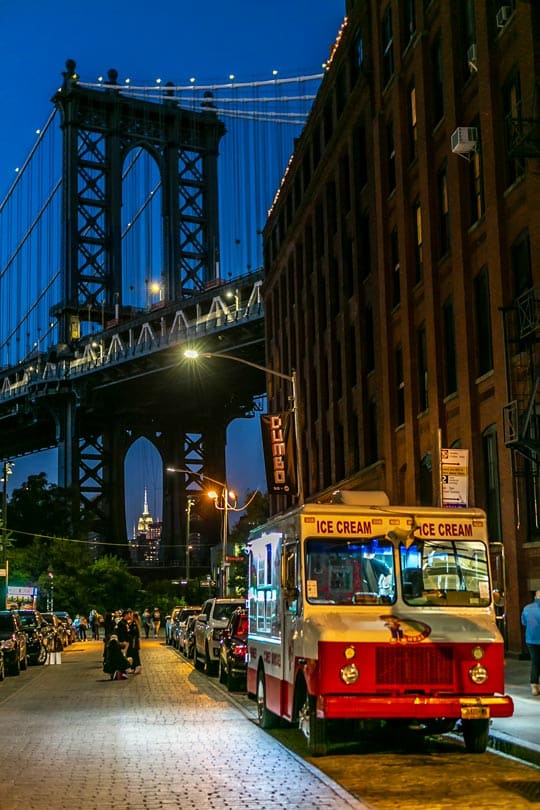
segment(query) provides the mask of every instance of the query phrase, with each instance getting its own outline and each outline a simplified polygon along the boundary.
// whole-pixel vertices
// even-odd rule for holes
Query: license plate
[[[467,720],[480,719],[489,719],[490,715],[489,707],[483,706],[461,706],[461,719]]]

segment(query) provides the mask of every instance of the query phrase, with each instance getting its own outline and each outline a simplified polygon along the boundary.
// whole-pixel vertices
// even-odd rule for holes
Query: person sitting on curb
[[[103,670],[110,675],[111,680],[121,680],[128,679],[128,673],[132,672],[130,660],[124,655],[124,645],[120,643],[116,634],[112,634],[107,645],[104,659]]]

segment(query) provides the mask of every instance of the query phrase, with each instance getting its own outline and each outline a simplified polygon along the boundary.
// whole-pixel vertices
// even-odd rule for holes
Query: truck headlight
[[[486,668],[482,665],[478,663],[469,670],[469,676],[473,683],[477,685],[483,684],[487,681],[488,677],[488,672]]]
[[[355,664],[347,664],[341,668],[340,672],[340,676],[343,682],[348,685],[353,684],[358,680],[359,676],[359,672]]]

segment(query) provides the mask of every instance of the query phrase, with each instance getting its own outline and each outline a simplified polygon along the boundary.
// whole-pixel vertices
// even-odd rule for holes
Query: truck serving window
[[[372,538],[363,541],[320,538],[310,538],[305,543],[306,600],[311,604],[357,605],[362,604],[392,604],[395,600],[395,572],[392,543],[382,538]]]
[[[403,598],[407,604],[418,606],[445,606],[466,607],[473,606],[484,607],[490,604],[490,591],[486,545],[479,541],[418,541],[407,548],[400,546],[401,572],[401,583]]]

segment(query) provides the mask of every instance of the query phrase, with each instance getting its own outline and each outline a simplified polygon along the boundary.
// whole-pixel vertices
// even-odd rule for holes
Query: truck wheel
[[[328,748],[326,729],[326,721],[316,717],[315,697],[306,694],[305,700],[299,711],[299,728],[307,739],[308,753],[313,756],[323,756],[327,754]]]
[[[462,720],[462,726],[463,734],[466,750],[470,753],[484,753],[487,747],[489,736],[489,720]]]
[[[259,726],[264,729],[268,729],[275,728],[278,724],[279,718],[272,712],[268,710],[266,703],[266,692],[264,671],[260,668],[257,678],[257,709]]]
[[[225,684],[227,680],[227,675],[225,670],[224,669],[223,664],[221,659],[220,657],[219,664],[219,681],[221,684]]]

